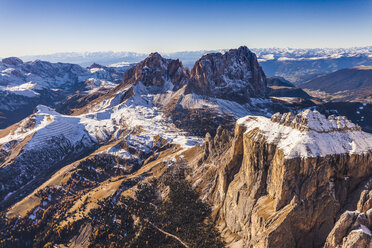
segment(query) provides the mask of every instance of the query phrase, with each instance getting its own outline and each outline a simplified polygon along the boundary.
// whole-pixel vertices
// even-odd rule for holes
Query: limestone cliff
[[[359,127],[342,117],[331,116],[327,119],[315,111],[308,110],[297,114],[276,114],[271,119],[252,116],[240,119],[237,123],[232,141],[225,141],[225,151],[211,155],[210,149],[205,149],[205,155],[195,167],[191,178],[196,188],[214,207],[215,218],[227,242],[233,247],[318,247],[323,246],[341,211],[348,203],[354,191],[372,175],[372,135],[360,131]],[[370,199],[365,195],[366,203]],[[207,146],[212,142],[206,142]]]
[[[359,186],[357,190],[354,191],[345,212],[343,212],[330,233],[327,238],[325,245],[326,248],[336,247],[339,248],[353,247],[368,248],[372,248],[372,237],[371,233],[372,225],[372,176],[369,180]]]

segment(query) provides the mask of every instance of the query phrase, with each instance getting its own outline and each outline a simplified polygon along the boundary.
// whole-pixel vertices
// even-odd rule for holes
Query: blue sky
[[[0,57],[42,54],[61,52],[103,51],[168,52],[192,50],[231,48],[246,45],[251,48],[264,47],[347,47],[372,45],[372,0],[291,0],[249,0],[245,1],[233,0],[183,1],[171,0],[100,0],[0,0]]]

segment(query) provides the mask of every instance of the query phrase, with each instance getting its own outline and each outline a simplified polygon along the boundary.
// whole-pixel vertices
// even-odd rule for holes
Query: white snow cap
[[[247,128],[246,133],[256,129],[260,130],[260,134],[265,136],[268,143],[275,144],[283,151],[286,158],[305,157],[322,157],[333,154],[360,154],[372,151],[372,134],[361,131],[360,127],[353,123],[343,116],[334,116],[332,115],[327,118],[318,112],[308,109],[301,112],[296,115],[292,113],[286,113],[282,114],[278,113],[274,114],[271,119],[259,116],[247,116],[238,120],[238,125],[242,125]]]

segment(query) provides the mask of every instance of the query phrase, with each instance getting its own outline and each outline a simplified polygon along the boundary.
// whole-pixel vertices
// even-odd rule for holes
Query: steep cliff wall
[[[238,121],[232,141],[226,145],[229,149],[219,154],[213,154],[203,158],[194,172],[194,186],[214,205],[216,219],[226,239],[232,247],[319,247],[323,245],[336,220],[341,209],[346,206],[353,191],[372,175],[372,142],[371,135],[361,132],[359,127],[340,117],[331,117],[327,119],[318,113],[308,110],[297,115],[290,114],[274,115],[271,120],[263,117],[246,117]],[[205,180],[211,182],[209,185],[199,183]]]

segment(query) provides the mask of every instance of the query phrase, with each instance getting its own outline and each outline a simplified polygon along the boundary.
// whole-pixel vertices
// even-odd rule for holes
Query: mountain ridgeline
[[[315,96],[323,98],[327,100],[342,101],[367,102],[370,103],[372,102],[372,66],[360,66],[356,67],[344,69],[331,73],[320,76],[301,85],[299,86]]]

